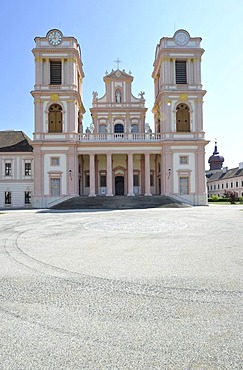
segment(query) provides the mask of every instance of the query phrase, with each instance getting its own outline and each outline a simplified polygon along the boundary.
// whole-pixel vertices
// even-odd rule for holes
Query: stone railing
[[[175,141],[179,141],[204,140],[204,132],[188,132],[179,133],[175,132],[161,133],[110,133],[112,134],[100,133],[95,134],[91,133],[78,133],[74,132],[66,133],[35,133],[33,136],[34,142],[39,140],[43,141],[67,141],[90,142],[153,142],[168,141],[172,140]]]
[[[110,142],[122,142],[127,141],[134,142],[155,141],[160,141],[161,139],[161,134],[157,133],[123,133],[101,134],[103,133],[95,134],[87,133],[85,134],[79,134],[79,141],[84,142],[103,142],[101,141]]]

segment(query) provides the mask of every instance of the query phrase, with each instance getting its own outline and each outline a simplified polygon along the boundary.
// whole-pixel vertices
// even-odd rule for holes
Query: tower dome
[[[209,157],[208,163],[210,164],[210,170],[221,170],[223,165],[224,159],[224,157],[220,155],[219,154],[217,147],[217,141],[215,141],[215,145],[213,155]]]

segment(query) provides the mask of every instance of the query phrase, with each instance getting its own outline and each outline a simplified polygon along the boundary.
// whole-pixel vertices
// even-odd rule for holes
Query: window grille
[[[175,62],[176,74],[176,84],[187,84],[187,80],[186,65],[186,61],[177,61]]]
[[[61,61],[51,61],[50,64],[50,84],[59,85],[62,83],[62,70]]]

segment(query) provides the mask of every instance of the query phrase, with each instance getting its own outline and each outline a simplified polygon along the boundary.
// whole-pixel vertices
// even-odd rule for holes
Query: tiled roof
[[[24,132],[20,131],[0,131],[0,152],[33,152],[33,148],[31,145],[31,140]]]
[[[220,170],[212,174],[208,179],[208,182],[220,180],[228,179],[240,176],[243,176],[243,168],[241,168],[237,167],[237,168],[230,169],[224,172],[224,170]],[[206,176],[208,177],[208,175]]]

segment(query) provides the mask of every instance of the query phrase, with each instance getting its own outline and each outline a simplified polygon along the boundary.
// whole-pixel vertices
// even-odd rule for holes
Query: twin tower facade
[[[83,130],[83,117],[85,110],[82,100],[82,86],[84,75],[81,51],[77,39],[73,37],[65,37],[60,30],[55,29],[48,32],[45,37],[36,37],[33,52],[35,59],[35,84],[32,93],[35,106],[35,125],[32,145],[33,149],[34,183],[32,201],[33,206],[38,208],[49,207],[71,197],[80,196],[112,196],[116,195],[137,196],[168,195],[192,205],[205,205],[207,201],[205,182],[205,147],[207,143],[203,129],[203,97],[206,93],[201,84],[201,58],[204,51],[200,45],[201,37],[191,37],[186,30],[177,30],[173,37],[163,37],[157,45],[152,75],[154,82],[154,105],[152,109],[154,116],[154,128],[153,133],[145,122],[146,112],[144,92],[135,97],[132,92],[132,74],[118,68],[104,75],[105,93],[101,98],[94,90],[91,111],[92,123],[89,129]]]

